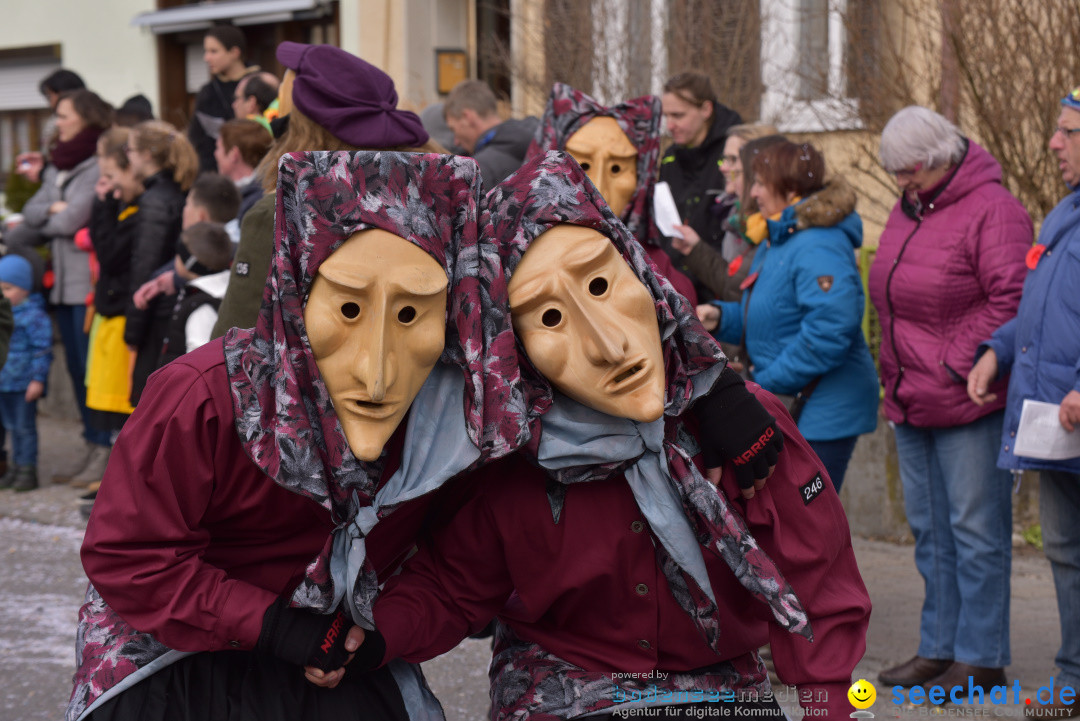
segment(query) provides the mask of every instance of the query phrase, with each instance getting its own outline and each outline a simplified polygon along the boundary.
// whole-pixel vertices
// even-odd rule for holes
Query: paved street
[[[87,582],[77,559],[84,525],[78,511],[78,490],[47,485],[43,488],[31,493],[0,492],[0,679],[0,721],[55,721],[61,718],[67,700],[73,668],[75,618]],[[912,547],[858,538],[854,547],[874,604],[867,654],[855,672],[873,682],[881,669],[915,653],[922,586],[912,560]],[[1013,663],[1007,671],[1010,680],[1019,679],[1028,696],[1050,681],[1059,632],[1050,568],[1040,552],[1026,548],[1017,550],[1012,574],[1012,629]],[[487,641],[468,641],[453,652],[424,665],[433,689],[444,703],[449,721],[478,721],[485,718],[487,706]],[[78,437],[78,424],[41,418],[41,478],[46,479],[72,459],[71,442]],[[878,700],[873,710],[882,718],[899,716],[888,689],[878,688]],[[1004,713],[1017,715],[1015,707]]]

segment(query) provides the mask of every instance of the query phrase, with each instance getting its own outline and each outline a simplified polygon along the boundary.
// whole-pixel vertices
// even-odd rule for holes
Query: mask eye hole
[[[613,164],[611,168],[612,173],[617,174],[621,172],[622,168],[622,166],[618,164]]]
[[[399,322],[406,324],[411,323],[416,318],[417,314],[415,308],[411,306],[405,306],[399,310],[398,317]]]
[[[354,302],[347,302],[342,305],[340,309],[343,316],[346,318],[351,320],[357,318],[360,312],[360,308],[358,304]]]
[[[608,283],[604,277],[596,277],[589,284],[589,292],[594,296],[601,296],[608,290]]]
[[[561,322],[562,318],[561,312],[555,309],[549,309],[543,313],[541,320],[544,326],[551,328],[558,326]]]
[[[591,163],[587,162],[583,162],[579,164],[581,165],[580,166],[584,171],[588,172],[591,168]]]

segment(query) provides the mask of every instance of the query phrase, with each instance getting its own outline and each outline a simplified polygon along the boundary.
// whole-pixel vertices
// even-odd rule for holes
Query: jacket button
[[[631,523],[630,529],[635,533],[640,533],[644,531],[645,525],[642,521],[635,521]]]
[[[1015,437],[1016,435],[1015,431],[1011,431],[1013,432],[1010,432],[1010,437]]]
[[[1010,449],[1009,445],[1005,445],[1004,448],[1004,449],[1007,453]]]
[[[649,589],[647,585],[643,583],[635,585],[635,589],[636,593],[641,596],[647,595]]]
[[[229,645],[234,648],[239,648],[241,645],[240,641],[234,640],[229,642]]]
[[[1027,352],[1027,347],[1025,346],[1021,348],[1023,354]]]
[[[651,644],[648,640],[642,639],[638,641],[638,646],[642,649],[647,650],[651,648]]]

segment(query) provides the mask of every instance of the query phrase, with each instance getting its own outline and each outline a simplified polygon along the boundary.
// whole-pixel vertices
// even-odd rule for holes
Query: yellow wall
[[[358,2],[343,2],[341,6],[341,28],[342,48],[359,56],[387,72],[395,82],[401,107],[418,110],[440,100],[436,86],[435,49],[464,49],[473,62],[475,41],[470,30],[473,19],[473,0],[358,0]]]

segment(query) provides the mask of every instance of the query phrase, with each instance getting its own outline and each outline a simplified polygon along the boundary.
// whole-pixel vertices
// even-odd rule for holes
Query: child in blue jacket
[[[11,439],[13,462],[0,480],[0,489],[12,488],[17,491],[28,491],[38,488],[37,471],[38,439],[36,424],[37,400],[43,396],[52,356],[52,326],[41,295],[33,292],[33,273],[29,261],[18,255],[10,254],[0,259],[0,290],[13,307],[14,323],[7,360],[0,371],[0,421]]]

